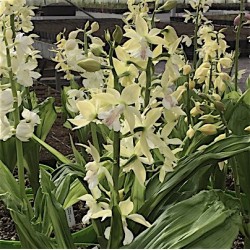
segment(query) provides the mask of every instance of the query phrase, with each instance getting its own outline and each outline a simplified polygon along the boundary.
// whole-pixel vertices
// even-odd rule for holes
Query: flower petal
[[[127,218],[132,220],[147,227],[151,227],[152,225],[147,221],[145,219],[142,215],[138,214],[131,214],[127,216]]]
[[[132,232],[126,227],[122,228],[124,229],[124,232],[125,236],[123,241],[123,245],[127,245],[131,243],[133,241],[134,237]]]
[[[119,202],[119,208],[120,206],[122,216],[126,216],[130,213],[131,213],[134,207],[134,205],[132,201],[130,200],[130,196],[127,200]]]
[[[140,93],[140,86],[137,84],[133,84],[126,86],[123,90],[121,95],[121,99],[128,105],[132,104],[138,101]]]

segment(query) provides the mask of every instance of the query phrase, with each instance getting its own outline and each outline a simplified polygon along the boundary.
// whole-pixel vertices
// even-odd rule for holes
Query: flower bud
[[[234,20],[234,25],[237,26],[240,24],[240,15],[238,15]]]
[[[93,43],[91,47],[90,45],[90,49],[93,54],[94,55],[98,57],[102,55],[105,55],[105,53],[102,48],[103,47],[94,44]]]
[[[215,122],[215,118],[217,118],[217,117],[210,114],[206,114],[208,115],[204,115],[199,118],[199,119],[204,121],[206,123],[211,123]]]
[[[189,89],[194,89],[195,87],[195,81],[191,80],[189,82]]]
[[[77,44],[75,39],[71,39],[67,40],[67,41],[65,45],[65,48],[67,51],[72,50],[76,47]]]
[[[109,30],[107,30],[106,29],[105,34],[104,36],[107,42],[110,42],[111,38]]]
[[[214,139],[214,142],[220,141],[221,140],[225,138],[226,138],[226,134],[224,133],[225,134],[221,134]]]
[[[250,13],[245,13],[245,17],[249,22],[250,18]]]
[[[120,26],[116,25],[116,27],[112,35],[113,36],[113,40],[117,43],[115,44],[120,44],[122,40],[123,36],[123,32]]]
[[[249,132],[250,132],[250,125],[248,126],[243,130]]]
[[[213,93],[212,96],[213,97],[215,101],[220,101],[221,100],[221,96],[219,94],[215,93]]]
[[[223,103],[218,101],[215,101],[214,104],[215,107],[218,111],[223,112],[225,111],[225,107]]]
[[[13,35],[13,33],[11,29],[12,28],[10,28],[6,29],[6,31],[5,36],[7,40],[8,40],[12,39]]]
[[[190,65],[184,65],[183,70],[183,75],[186,75],[190,74],[190,73],[192,69]]]
[[[159,10],[168,11],[176,7],[177,3],[177,1],[175,0],[167,0],[159,9]]]
[[[193,138],[193,137],[195,133],[195,131],[190,125],[189,128],[187,132],[186,131],[186,135],[189,139]]]
[[[93,22],[91,25],[91,31],[94,32],[98,31],[99,29],[99,24],[97,22]]]
[[[213,124],[206,124],[204,125],[197,130],[201,131],[203,134],[208,135],[213,135],[217,133],[217,127]]]
[[[78,66],[79,66],[88,72],[92,72],[99,71],[101,68],[101,64],[97,61],[91,58],[88,58],[83,60],[79,62],[78,61]]]

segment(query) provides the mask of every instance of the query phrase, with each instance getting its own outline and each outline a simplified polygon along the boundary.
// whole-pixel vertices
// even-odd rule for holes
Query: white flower
[[[123,245],[127,245],[131,243],[132,242],[134,237],[132,232],[128,229],[128,226],[126,220],[127,219],[133,220],[133,221],[143,225],[147,227],[151,227],[151,224],[147,221],[145,219],[142,215],[138,214],[131,214],[132,210],[133,212],[134,205],[132,201],[130,200],[130,196],[127,200],[119,202],[119,205],[121,213],[123,227],[124,233],[125,237],[124,235]],[[107,227],[104,234],[107,239],[109,239],[110,235],[111,228],[109,227]]]
[[[101,193],[99,189],[97,187],[92,190],[91,189],[92,194],[87,194],[80,197],[79,199],[85,201],[87,206],[89,209],[87,213],[82,219],[82,223],[85,224],[89,224],[91,219],[97,218],[93,215],[98,214],[98,212],[102,213],[104,212],[107,214],[102,214],[102,219],[103,221],[106,217],[110,217],[111,215],[111,211],[109,208],[109,204],[105,202],[97,202],[97,199],[101,197]]]
[[[89,147],[85,145],[83,146],[85,147],[87,152],[92,155],[93,160],[92,162],[88,162],[85,166],[85,167],[87,171],[86,175],[84,179],[85,180],[88,182],[89,188],[91,190],[92,190],[97,187],[97,186],[99,182],[98,178],[103,172],[111,186],[112,184],[113,186],[113,180],[108,170],[104,167],[100,161],[100,156],[96,148],[89,142]]]
[[[67,101],[66,106],[68,110],[74,113],[77,113],[79,111],[76,105],[77,102],[80,101],[84,100],[85,99],[84,96],[84,92],[81,90],[73,89],[69,89],[71,90],[67,91],[68,98]]]
[[[30,123],[26,123],[25,120],[21,120],[19,124],[17,125],[16,132],[16,137],[21,141],[26,142],[32,137],[34,130],[34,125]]]
[[[23,113],[22,111],[22,116],[25,120],[26,123],[30,123],[34,125],[40,124],[40,119],[38,115],[34,112],[27,110],[29,109],[24,108]]]
[[[29,110],[24,108],[23,113],[22,111],[22,116],[24,119],[20,121],[16,128],[16,137],[20,140],[24,142],[27,142],[32,136],[34,131],[34,127],[38,124],[40,123],[40,119],[38,115],[34,112],[30,111]]]
[[[0,116],[1,116],[5,115],[13,110],[13,106],[14,98],[13,100],[12,90],[10,89],[3,90],[3,92],[0,88]]]
[[[118,130],[119,132],[121,128],[119,119],[121,114],[122,114],[125,108],[125,106],[121,104],[119,104],[119,105],[114,108],[113,108],[108,111],[102,112],[98,114],[98,118],[101,119],[104,124],[110,129],[112,129],[117,132]]]
[[[0,140],[6,141],[7,140],[13,135],[13,128],[10,124],[6,116],[1,117],[0,115]]]

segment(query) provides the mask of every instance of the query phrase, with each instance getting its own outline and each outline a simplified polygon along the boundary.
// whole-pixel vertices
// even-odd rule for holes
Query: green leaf
[[[25,168],[27,169],[28,175],[29,180],[33,190],[33,191],[35,195],[40,185],[39,182],[39,155],[40,145],[33,139],[30,140],[30,141],[23,143],[23,154],[25,162]]]
[[[82,243],[97,244],[97,236],[92,225],[89,226],[77,232],[72,234],[72,236],[75,244],[76,243]]]
[[[186,248],[230,248],[239,231],[239,229],[241,222],[238,200],[226,194],[219,190],[212,190],[208,191],[203,191],[193,197],[178,203],[166,209],[158,219],[154,222],[152,227],[147,229],[138,236],[135,239],[129,246],[125,246],[124,248],[135,249],[166,249],[173,248],[177,249]]]
[[[83,186],[79,181],[77,178],[71,185],[70,189],[66,198],[64,202],[64,208],[70,207],[71,206],[79,201],[79,197],[84,196],[82,195],[87,194],[87,192],[85,188]]]
[[[133,202],[134,206],[133,213],[136,213],[143,205],[145,201],[145,192],[146,188],[140,184],[137,178],[135,176],[134,181],[131,194],[131,198]]]
[[[0,140],[0,159],[4,164],[6,166],[11,170],[9,171],[13,171],[15,167],[17,162],[16,151],[15,137],[12,137],[6,141],[4,141]],[[11,158],[10,156],[11,153]]]
[[[48,98],[37,106],[38,109],[39,107],[39,114],[41,121],[41,123],[37,126],[35,135],[36,134],[43,142],[46,138],[49,132],[57,117],[57,115],[54,107],[54,103],[55,99],[52,97],[50,97]]]
[[[234,107],[233,112],[232,111],[229,119],[228,122],[229,129],[235,134],[240,135],[249,134],[249,132],[244,131],[244,127],[245,128],[250,125],[250,89],[248,89],[241,97],[238,101]],[[248,215],[250,212],[250,170],[249,166],[250,158],[250,154],[249,152],[246,152],[239,154],[235,157],[237,164],[237,171],[239,176],[239,180],[240,186],[244,193],[245,193],[249,203],[245,203],[244,209],[248,211]],[[250,230],[249,233],[250,235]]]
[[[73,152],[74,156],[77,163],[78,164],[82,166],[86,165],[86,163],[83,157],[82,156],[77,150],[75,146],[71,135],[70,136],[71,145]]]
[[[51,180],[50,176],[45,170],[41,169],[41,185],[42,191],[45,195],[46,199],[46,204],[49,212],[48,215],[52,221],[54,233],[55,233],[55,238],[59,248],[75,248],[74,242],[69,229],[65,212],[62,206],[56,199],[53,190],[54,192],[54,185]]]
[[[162,201],[168,200],[169,196],[180,189],[180,187],[196,173],[200,169],[208,166],[212,166],[217,163],[239,154],[243,152],[250,151],[250,135],[244,136],[231,136],[224,139],[220,141],[210,144],[207,148],[202,151],[199,151],[188,156],[180,159],[175,169],[172,173],[168,173],[163,183],[161,184],[153,180],[159,176],[155,176],[148,184],[146,190],[150,190],[150,192],[146,191],[146,199],[145,203],[141,209],[139,210],[142,215],[153,220],[158,217],[165,205]],[[152,188],[148,188],[152,183],[158,183]]]
[[[21,245],[20,241],[8,240],[0,240],[0,249],[21,249]]]

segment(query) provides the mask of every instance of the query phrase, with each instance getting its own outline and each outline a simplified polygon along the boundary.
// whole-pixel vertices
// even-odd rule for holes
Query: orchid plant
[[[61,154],[44,142],[53,119],[46,125],[45,116],[49,109],[54,115],[52,106],[36,105],[28,89],[40,75],[35,70],[40,53],[32,48],[34,34],[27,35],[33,28],[30,17],[34,15],[32,7],[25,7],[25,1],[4,0],[0,4],[1,24],[0,43],[1,47],[0,94],[0,137],[1,143],[12,143],[10,139],[15,138],[20,188],[16,188],[16,181],[5,166],[6,162],[0,162],[1,173],[5,178],[4,185],[0,186],[0,194],[12,211],[12,215],[19,231],[22,248],[74,248],[78,242],[78,234],[71,235],[67,226],[64,210],[77,201],[84,201],[89,210],[81,221],[87,227],[80,232],[84,244],[95,245],[105,248],[135,247],[132,242],[137,242],[145,235],[146,248],[155,247],[171,246],[188,247],[197,242],[213,242],[211,235],[218,229],[217,239],[223,233],[226,221],[232,223],[230,238],[223,238],[222,247],[229,247],[239,230],[239,225],[243,225],[242,231],[249,240],[249,205],[244,204],[249,184],[243,179],[247,165],[237,154],[244,154],[246,162],[249,152],[249,119],[235,125],[238,112],[249,114],[249,88],[244,94],[236,87],[239,75],[231,76],[233,61],[239,58],[233,53],[229,53],[223,29],[217,31],[204,15],[212,4],[210,0],[190,0],[194,13],[186,11],[186,21],[192,20],[195,25],[194,37],[180,36],[170,24],[162,29],[157,28],[157,13],[170,10],[176,6],[176,1],[167,0],[162,6],[158,0],[128,0],[128,11],[124,16],[124,28],[117,26],[113,32],[106,30],[104,40],[94,35],[100,24],[87,22],[84,28],[73,31],[66,35],[64,31],[57,35],[55,63],[58,69],[71,84],[62,90],[63,107],[67,115],[66,126],[76,132],[81,153],[77,151],[72,140],[73,160]],[[54,170],[47,166],[40,166],[40,184],[33,194],[34,208],[28,200],[24,184],[24,166],[29,164],[25,147],[26,143],[40,144],[51,152],[62,164]],[[213,190],[217,188],[224,190],[225,177],[228,168],[232,168],[235,180],[235,194],[228,194]],[[196,207],[198,212],[191,218],[184,216],[185,234],[174,225],[180,218],[179,213],[185,214],[187,207]],[[183,47],[194,45],[194,56],[192,62],[188,61]],[[207,219],[206,215],[212,212],[218,216],[216,222]],[[158,74],[155,69],[159,63],[164,64],[164,71]],[[163,237],[153,238],[163,231],[167,232],[168,240]],[[82,84],[76,84],[75,75],[81,76]],[[196,228],[202,228],[202,237],[194,232]],[[19,224],[24,217],[28,226]],[[216,200],[217,208],[210,206]],[[238,185],[242,185],[243,195]],[[198,192],[205,189],[206,194]]]
[[[56,61],[58,70],[65,72],[65,78],[74,81],[74,72],[78,72],[82,78],[82,87],[77,86],[74,90],[66,88],[66,108],[70,117],[69,121],[74,131],[89,126],[106,126],[105,138],[100,148],[97,129],[91,131],[93,146],[89,141],[89,146],[83,145],[87,153],[91,154],[95,161],[86,165],[86,179],[91,195],[83,196],[89,207],[88,221],[100,217],[105,220],[113,214],[116,206],[120,212],[119,204],[124,200],[120,197],[128,198],[135,204],[136,212],[142,207],[147,182],[153,174],[158,175],[159,182],[163,182],[167,174],[174,171],[180,157],[205,148],[204,143],[220,140],[231,134],[225,116],[225,107],[222,100],[233,90],[233,79],[228,71],[233,67],[234,54],[226,52],[228,47],[222,30],[216,31],[213,25],[204,15],[211,5],[213,1],[189,1],[196,14],[186,11],[186,22],[191,19],[195,24],[195,33],[193,39],[185,35],[179,37],[171,25],[159,30],[155,25],[155,14],[174,6],[172,2],[168,0],[162,7],[155,1],[152,17],[149,13],[149,1],[144,0],[137,4],[133,1],[128,1],[129,12],[125,13],[123,30],[117,26],[112,35],[107,31],[105,37],[110,49],[107,53],[104,48],[105,42],[99,38],[92,36],[99,26],[95,23],[91,25],[87,22],[84,30],[73,31],[66,37],[63,33],[58,36]],[[192,66],[187,60],[185,53],[181,50],[182,46],[190,46],[194,39],[194,56]],[[132,189],[140,189],[140,202],[126,186],[126,178],[130,177],[134,175],[131,185]],[[124,242],[131,243],[132,237],[130,232],[123,227]],[[165,68],[162,74],[155,73],[155,66],[161,62],[165,62]],[[109,194],[105,206],[102,201],[98,203],[98,199]],[[84,42],[78,40],[75,35],[83,32]],[[176,132],[181,126],[184,131],[181,135]],[[111,220],[109,230],[116,227]],[[224,167],[224,162],[219,162],[220,169]],[[108,182],[108,186],[104,187],[104,178]],[[107,157],[109,162],[100,160]],[[110,246],[119,247],[109,242]]]

